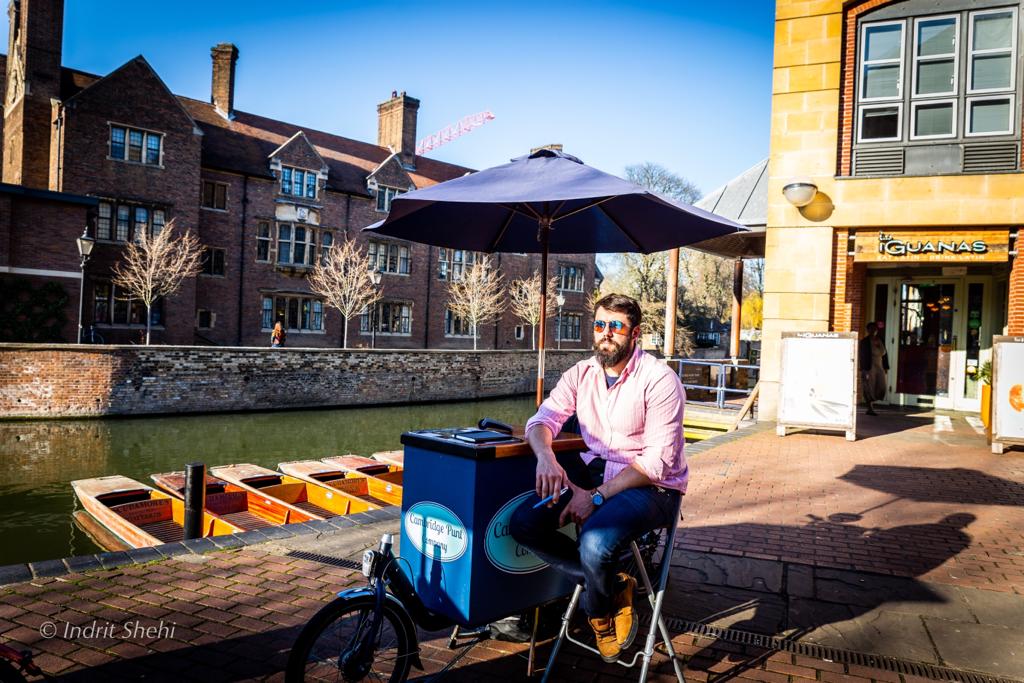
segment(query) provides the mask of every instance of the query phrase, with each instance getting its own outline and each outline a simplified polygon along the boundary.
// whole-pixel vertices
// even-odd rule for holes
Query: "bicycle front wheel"
[[[286,673],[286,682],[291,683],[310,681],[385,681],[399,683],[407,679],[414,653],[412,649],[413,635],[409,633],[395,606],[385,601],[379,630],[371,634],[375,603],[373,596],[339,597],[321,609],[301,631],[290,653]]]

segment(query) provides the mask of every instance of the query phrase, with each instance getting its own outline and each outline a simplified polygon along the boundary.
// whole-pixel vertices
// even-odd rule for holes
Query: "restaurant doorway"
[[[981,384],[979,374],[982,364],[991,359],[991,341],[999,312],[1006,307],[998,305],[992,276],[978,275],[957,277],[898,276],[886,277],[869,277],[867,281],[865,321],[883,322],[884,339],[890,363],[887,382],[887,400],[891,404],[975,412],[980,412]]]

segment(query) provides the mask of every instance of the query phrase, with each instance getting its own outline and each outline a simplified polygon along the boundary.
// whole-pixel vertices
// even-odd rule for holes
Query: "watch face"
[[[599,506],[603,504],[604,500],[604,496],[599,492],[592,493],[592,501],[595,506]]]

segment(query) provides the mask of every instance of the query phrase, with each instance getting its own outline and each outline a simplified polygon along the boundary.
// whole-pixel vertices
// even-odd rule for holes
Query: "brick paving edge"
[[[402,511],[396,505],[385,508],[324,520],[214,537],[195,539],[142,548],[0,566],[0,588],[42,577],[56,577],[95,570],[145,564],[180,555],[203,554],[258,545],[276,540],[325,533],[334,533],[350,528],[399,519]]]

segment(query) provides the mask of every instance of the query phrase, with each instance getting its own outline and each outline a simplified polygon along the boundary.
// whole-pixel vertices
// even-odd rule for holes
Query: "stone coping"
[[[228,535],[207,537],[163,544],[156,546],[17,564],[0,566],[0,587],[44,577],[56,577],[99,569],[111,569],[125,566],[146,564],[154,561],[181,555],[199,555],[220,550],[233,549],[260,544],[265,542],[346,529],[380,522],[396,520],[401,517],[401,509],[396,506],[319,520],[258,529]]]
[[[0,351],[61,351],[65,352],[90,351],[125,351],[146,352],[191,351],[206,353],[249,352],[276,353],[289,352],[344,353],[393,354],[405,353],[450,355],[455,354],[500,354],[509,355],[520,354],[537,355],[537,350],[519,349],[423,349],[411,348],[401,349],[322,347],[287,346],[275,348],[267,346],[214,346],[154,344],[150,345],[120,344],[25,343],[0,342]],[[552,353],[563,355],[578,354],[583,353],[590,355],[592,350],[583,348],[571,349],[560,349],[550,348],[545,350],[545,355]]]

